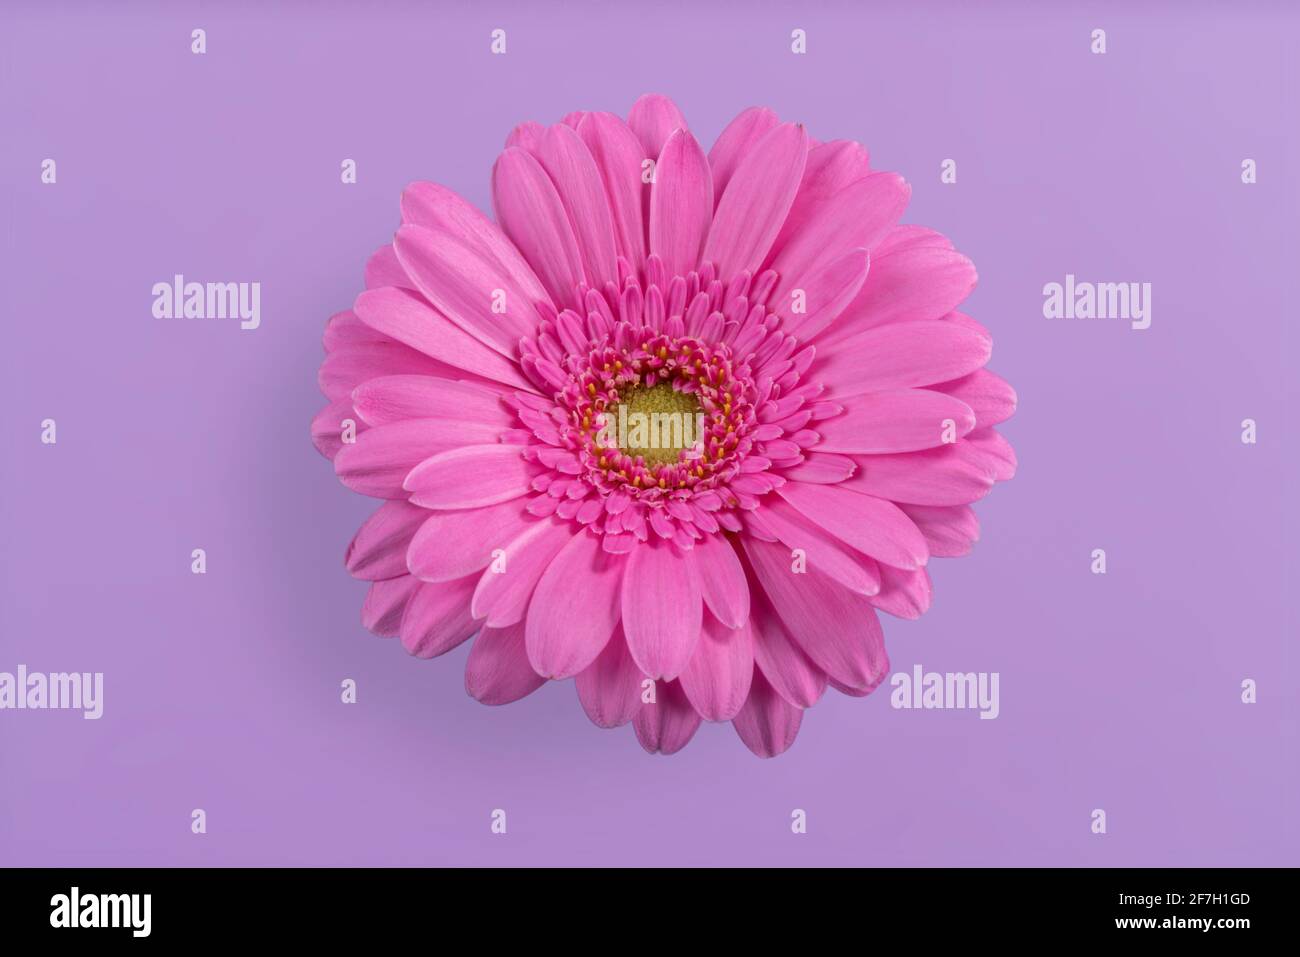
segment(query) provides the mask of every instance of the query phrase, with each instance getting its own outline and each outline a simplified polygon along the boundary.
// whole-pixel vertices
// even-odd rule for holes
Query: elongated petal
[[[846,335],[900,321],[921,321],[937,319],[952,310],[968,296],[977,282],[977,274],[971,260],[949,248],[922,245],[903,247],[888,255],[875,254],[870,278],[855,301],[846,309],[842,326],[836,328]],[[835,341],[839,335],[831,335],[827,341]]]
[[[344,437],[350,432],[355,435],[366,429],[369,425],[355,410],[351,397],[345,395],[325,406],[312,420],[311,431],[313,444],[322,455],[333,460],[345,445]]]
[[[437,184],[415,181],[402,192],[401,205],[403,223],[426,227],[434,231],[457,237],[480,253],[482,258],[496,266],[490,271],[499,275],[504,273],[510,284],[524,294],[526,305],[546,298],[544,288],[532,268],[496,224],[478,209],[451,190]]]
[[[362,494],[392,499],[407,498],[403,482],[412,469],[429,457],[456,447],[467,441],[487,442],[496,439],[493,430],[466,426],[442,419],[420,419],[402,421],[359,432],[354,443],[344,445],[335,457],[335,470],[344,485]]]
[[[524,376],[516,363],[472,336],[408,292],[393,288],[363,291],[354,304],[354,311],[366,324],[423,353],[457,368],[500,382],[532,391],[532,385]],[[399,251],[404,247],[400,232],[397,242]]]
[[[740,628],[750,615],[749,590],[741,563],[733,545],[722,535],[706,535],[691,549],[699,579],[702,597],[709,610],[728,628]]]
[[[583,709],[593,723],[602,728],[611,728],[623,725],[632,720],[641,704],[642,682],[648,680],[636,665],[628,650],[626,641],[620,626],[615,632],[597,658],[575,678],[576,689]]]
[[[716,264],[720,277],[725,281],[741,271],[755,271],[763,262],[784,221],[799,185],[807,155],[807,134],[801,125],[784,124],[771,129],[742,161],[720,199],[705,247],[703,258]]]
[[[974,511],[969,505],[938,506],[904,504],[900,506],[918,528],[924,536],[931,555],[937,557],[956,557],[968,554],[979,537],[979,523]]]
[[[811,661],[786,628],[760,588],[756,588],[755,612],[751,621],[755,663],[779,695],[798,708],[810,708],[824,693],[827,681],[825,672]]]
[[[642,268],[645,258],[646,231],[643,216],[643,195],[646,191],[642,179],[642,163],[647,158],[637,137],[621,118],[609,113],[592,112],[587,114],[579,124],[578,133],[588,147],[599,170],[609,201],[617,254],[625,258],[637,272]]]
[[[825,383],[830,397],[843,397],[884,390],[924,386],[964,376],[984,365],[991,355],[991,336],[964,324],[940,320],[928,320],[887,325],[851,337],[818,354],[810,374]]]
[[[360,528],[348,546],[345,557],[345,564],[351,576],[363,580],[376,581],[393,578],[407,574],[406,554],[409,544],[420,526],[432,513],[403,501],[389,501],[380,507]]]
[[[760,669],[754,669],[753,683],[744,706],[733,720],[733,725],[744,744],[757,756],[767,758],[781,754],[792,745],[799,731],[803,712],[774,691]]]
[[[558,553],[538,582],[527,612],[526,640],[529,658],[536,672],[548,678],[560,679],[574,676],[592,663],[609,640],[620,615],[620,591],[624,570],[624,557],[606,554],[597,535],[580,532]]]
[[[711,223],[713,206],[712,179],[704,153],[692,135],[687,130],[677,130],[669,137],[659,157],[654,183],[651,190],[649,234],[649,250],[663,258],[669,276],[685,274],[699,265],[701,251]]]
[[[557,307],[578,307],[575,289],[585,276],[577,240],[559,196],[546,173],[536,159],[519,148],[508,148],[500,155],[493,169],[492,184],[493,205],[502,228],[534,268]]]
[[[754,669],[753,642],[748,622],[738,629],[730,629],[706,613],[700,635],[689,662],[680,674],[679,683],[694,708],[707,721],[731,720],[739,712],[749,692]]]
[[[786,628],[813,662],[830,676],[850,687],[859,688],[876,687],[887,673],[888,661],[884,648],[883,632],[869,599],[849,591],[813,569],[799,574],[791,570],[788,553],[783,546],[744,536],[742,540],[756,577]]]
[[[808,518],[787,502],[773,496],[764,503],[762,511],[763,523],[784,544],[792,551],[799,550],[806,565],[823,573],[856,593],[869,596],[878,593],[880,586],[880,567],[870,558],[846,544]]]
[[[647,158],[657,158],[670,135],[676,130],[687,128],[686,120],[671,99],[659,94],[644,94],[633,104],[628,119],[628,125],[637,136]]]
[[[890,501],[847,489],[844,485],[824,485],[790,482],[778,490],[778,494],[806,517],[841,540],[883,563],[909,569],[925,564],[928,554],[923,536],[907,516]]]
[[[422,308],[405,311],[411,318],[400,326],[377,326],[394,337],[456,366],[513,383],[518,377],[503,379],[494,373],[505,361],[513,366],[519,338],[532,333],[540,319],[529,296],[513,283],[507,271],[460,236],[407,224],[399,228],[393,244],[406,271],[419,291],[419,298],[399,289]],[[448,328],[456,330],[447,344],[439,344],[436,339],[449,335]],[[491,354],[487,359],[478,355],[486,349]],[[369,296],[385,292],[380,289],[368,291]],[[472,350],[465,340],[480,348]]]
[[[826,210],[826,201],[852,184],[871,176],[867,151],[861,144],[846,140],[838,140],[812,146],[809,151],[798,193],[774,246],[774,251],[779,253],[791,239],[809,229],[814,220]]]
[[[807,452],[802,463],[783,469],[781,473],[788,479],[819,484],[834,484],[844,481],[853,475],[857,468],[856,463],[850,458],[829,453]]]
[[[589,150],[574,128],[562,123],[549,128],[542,142],[540,160],[555,186],[576,236],[588,283],[594,288],[602,290],[606,282],[616,282],[618,278],[613,228],[609,204],[597,165]]]
[[[764,107],[751,107],[738,114],[721,133],[708,154],[708,165],[713,175],[713,194],[715,199],[720,198],[732,176],[742,161],[767,132],[779,124],[779,119],[773,111]]]
[[[699,582],[692,560],[667,542],[638,544],[629,555],[622,585],[622,620],[630,651],[639,668],[651,678],[675,678],[687,664],[699,638],[702,616],[702,601]]]
[[[413,594],[403,614],[400,635],[403,646],[410,654],[423,658],[435,657],[453,649],[475,633],[478,627],[470,615],[470,601],[477,576],[470,576],[459,580],[434,584],[420,584]]]
[[[943,392],[961,400],[971,407],[975,415],[977,429],[994,426],[1008,419],[1014,414],[1017,404],[1017,395],[1009,383],[986,369],[979,369],[964,377],[928,387],[934,390]]]
[[[376,635],[383,637],[396,637],[399,633],[402,620],[409,601],[421,584],[418,580],[408,575],[402,575],[397,577],[374,582],[369,588],[361,610],[361,619],[363,626]]]
[[[543,685],[546,681],[534,671],[529,663],[525,649],[524,628],[521,623],[501,629],[483,627],[472,646],[466,663],[465,680],[467,693],[483,704],[492,705],[504,705],[519,700]]]
[[[376,338],[368,341],[349,343],[329,353],[318,371],[318,382],[323,393],[332,400],[346,398],[360,385],[374,378],[395,374],[413,374],[456,379],[468,377],[464,371],[433,358],[379,333],[375,333]]]
[[[882,582],[881,591],[870,600],[875,607],[897,617],[914,620],[918,618],[929,609],[932,598],[932,585],[927,569],[903,570],[881,565]]]
[[[475,618],[485,618],[488,625],[501,628],[523,618],[538,582],[555,556],[573,537],[571,524],[551,517],[538,520],[526,528],[504,548],[504,566],[489,566],[484,572],[476,588],[472,603],[472,612]]]
[[[869,273],[869,255],[865,249],[854,249],[837,259],[829,261],[822,267],[772,300],[773,307],[786,318],[783,328],[787,333],[806,341],[812,339],[835,321],[860,290]],[[796,302],[803,309],[795,312]]]
[[[428,457],[411,470],[404,483],[413,503],[435,509],[464,509],[496,504],[527,494],[533,477],[538,469],[523,459],[520,446],[479,444],[460,447]]]
[[[678,682],[657,681],[653,701],[641,705],[633,720],[633,726],[638,740],[647,752],[672,755],[686,746],[700,726],[701,718],[690,703]]]
[[[940,506],[965,505],[985,496],[995,483],[995,475],[986,459],[971,442],[969,437],[954,444],[913,453],[857,457],[858,471],[843,483],[841,487],[901,503]]]
[[[975,428],[975,414],[965,403],[951,396],[923,389],[898,389],[867,394],[854,397],[843,414],[817,423],[817,431],[822,437],[816,448],[822,451],[852,454],[909,452],[955,442]]]
[[[353,393],[352,400],[360,417],[369,425],[378,426],[411,419],[439,418],[493,427],[499,434],[515,425],[516,420],[502,400],[502,392],[479,384],[420,375],[390,375],[372,379],[358,386]]]
[[[494,552],[505,550],[506,546],[539,520],[527,512],[520,498],[481,508],[433,512],[421,509],[425,519],[411,540],[406,554],[409,572],[426,582],[450,581],[481,571],[493,560]]]
[[[804,213],[806,220],[802,228],[793,234],[772,260],[772,267],[781,277],[773,301],[782,302],[789,289],[804,283],[820,269],[854,249],[869,249],[878,244],[903,213],[910,197],[910,187],[896,173],[875,173],[813,203]],[[865,292],[875,281],[874,275],[863,288]]]

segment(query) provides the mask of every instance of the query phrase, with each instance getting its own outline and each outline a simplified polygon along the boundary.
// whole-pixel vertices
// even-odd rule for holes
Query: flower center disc
[[[651,387],[638,386],[631,389],[624,400],[619,402],[612,411],[616,420],[618,445],[621,451],[632,457],[641,456],[648,467],[677,463],[682,451],[692,448],[703,439],[703,409],[694,395],[675,390],[670,383],[659,383]]]

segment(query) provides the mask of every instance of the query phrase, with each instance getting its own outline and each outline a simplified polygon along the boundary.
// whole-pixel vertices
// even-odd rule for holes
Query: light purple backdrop
[[[3,28],[4,225],[0,670],[104,671],[106,715],[96,723],[69,712],[0,711],[0,864],[945,864],[1094,865],[1297,864],[1295,576],[1295,437],[1296,93],[1297,17],[1277,6],[1107,5],[1060,13],[1027,2],[911,8],[717,2],[516,4],[432,7],[132,5],[5,4]],[[741,107],[766,103],[820,137],[862,139],[876,167],[901,171],[915,188],[906,220],[940,228],[976,261],[982,281],[966,307],[995,334],[993,368],[1017,386],[1022,407],[1004,430],[1020,454],[1020,474],[977,506],[985,533],[971,558],[935,562],[936,603],[920,622],[885,621],[893,667],[1001,673],[1001,716],[891,710],[886,689],[862,701],[831,694],[807,714],[794,749],[772,762],[754,759],[728,726],[706,726],[679,756],[647,757],[629,730],[595,730],[566,682],[504,709],[481,707],[462,691],[466,647],[429,663],[363,631],[357,617],[365,586],[345,575],[341,553],[371,503],[343,489],[308,441],[323,323],[359,292],[364,258],[392,235],[403,184],[436,179],[487,209],[489,168],[512,124],[588,107],[621,112],[648,90],[673,95],[706,145]],[[262,327],[152,319],[150,286],[180,271],[193,280],[262,282]],[[1152,282],[1153,326],[1044,320],[1041,288],[1070,272],[1085,280]],[[489,31],[507,29],[508,54],[489,54]],[[491,809],[508,810],[508,835],[489,833]],[[1107,549],[1109,574],[1090,574],[1091,549]],[[58,445],[40,444],[42,419],[58,420]],[[192,548],[207,549],[208,574],[190,574]],[[358,161],[359,183],[340,184],[342,159]],[[1239,441],[1245,417],[1259,421],[1258,445]],[[808,834],[791,834],[791,809],[808,811]],[[208,834],[190,833],[191,809],[206,809]],[[792,29],[808,31],[808,54],[790,53]],[[57,185],[40,183],[42,159],[57,159]],[[1240,703],[1242,679],[1258,681],[1258,704]],[[1089,53],[1092,29],[1107,30],[1108,53]],[[939,183],[945,158],[958,160],[958,184]],[[1241,184],[1242,159],[1258,161],[1258,184]],[[1090,833],[1092,809],[1107,810],[1108,834]],[[346,677],[360,686],[356,706],[338,701]],[[207,29],[207,54],[189,52],[194,27]]]

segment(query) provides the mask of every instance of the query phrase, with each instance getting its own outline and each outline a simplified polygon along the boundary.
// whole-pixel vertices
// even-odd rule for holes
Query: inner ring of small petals
[[[624,349],[603,344],[592,350],[577,377],[570,414],[585,469],[597,488],[608,492],[621,487],[633,493],[708,488],[732,473],[739,457],[737,448],[754,423],[752,384],[735,374],[729,349],[724,345],[710,346],[694,338],[651,334]],[[678,422],[691,441],[654,449],[626,441],[629,417],[633,412],[690,415],[689,423]],[[620,407],[625,417],[620,431]]]

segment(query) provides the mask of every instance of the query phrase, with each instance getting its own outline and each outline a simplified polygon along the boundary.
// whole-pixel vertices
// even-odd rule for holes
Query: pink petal
[[[846,310],[841,323],[827,341],[835,341],[842,336],[900,321],[921,321],[937,319],[952,310],[968,296],[977,282],[977,274],[970,260],[951,249],[932,246],[904,247],[890,254],[873,256],[871,275],[858,297]]]
[[[378,249],[367,261],[364,272],[364,288],[369,289],[395,287],[418,293],[417,288],[402,266],[392,245],[386,244]]]
[[[928,557],[925,541],[919,531],[899,508],[890,501],[847,489],[847,483],[832,485],[788,482],[776,492],[813,522],[843,541],[881,562],[897,567],[910,569],[924,565]]]
[[[957,443],[919,452],[894,455],[865,456],[857,459],[859,471],[841,485],[845,488],[901,503],[943,506],[967,504],[982,498],[992,487],[996,479],[986,460],[972,444],[969,436]]]
[[[756,576],[769,600],[789,632],[812,661],[827,674],[846,685],[856,688],[875,687],[889,670],[881,627],[869,600],[844,588],[825,576],[811,569],[802,574],[792,573],[788,552],[783,546],[744,536],[742,540]]]
[[[466,375],[462,370],[423,354],[376,332],[376,340],[347,344],[328,354],[318,373],[318,382],[323,393],[333,401],[350,396],[354,389],[370,379],[393,374],[413,374],[461,379]]]
[[[529,493],[531,480],[538,470],[524,459],[519,446],[478,444],[464,446],[427,457],[408,473],[403,487],[411,493],[410,500],[415,504],[437,509],[463,509],[492,505]]]
[[[679,676],[679,682],[689,701],[702,718],[709,721],[725,721],[735,717],[746,700],[754,670],[753,641],[748,623],[737,629],[727,628],[711,615],[705,615],[697,644],[688,663]]]
[[[642,704],[632,721],[637,738],[648,753],[674,754],[688,744],[701,723],[701,717],[690,704],[678,682],[657,681],[655,687],[654,701]]]
[[[420,226],[455,237],[478,252],[483,260],[493,265],[492,271],[506,280],[506,284],[523,293],[524,301],[519,305],[527,305],[546,298],[543,286],[529,264],[496,224],[474,206],[446,187],[426,182],[414,182],[404,190],[401,199],[402,218],[404,223]],[[506,315],[514,315],[508,309]]]
[[[745,156],[752,151],[764,135],[779,124],[779,119],[773,111],[764,107],[751,107],[738,114],[718,137],[708,155],[707,161],[713,177],[713,194],[715,198],[720,198],[735,171]]]
[[[366,325],[350,309],[332,315],[327,321],[322,339],[322,343],[327,353],[350,347],[383,343],[393,343],[390,338]]]
[[[345,395],[331,402],[314,417],[311,426],[312,443],[322,455],[333,460],[344,446],[343,437],[346,422],[351,421],[353,429],[357,435],[369,426],[354,408],[351,397]]]
[[[363,626],[373,633],[383,637],[394,637],[398,635],[405,610],[412,596],[422,583],[407,574],[398,577],[374,582],[369,588],[362,607],[361,618]]]
[[[466,663],[465,680],[467,693],[482,703],[489,705],[503,705],[519,700],[545,684],[545,679],[534,672],[527,658],[523,624],[515,624],[502,629],[483,627],[472,646]]]
[[[817,423],[816,428],[822,439],[817,446],[818,451],[860,454],[901,453],[935,447],[962,438],[975,427],[975,414],[964,402],[944,394],[923,389],[896,389],[855,396],[848,402],[845,413]]]
[[[542,142],[540,159],[556,188],[575,233],[589,285],[602,290],[606,282],[616,282],[618,278],[612,219],[603,181],[593,156],[574,128],[560,123],[549,128]]]
[[[755,669],[752,687],[744,706],[732,722],[741,740],[758,757],[769,758],[781,754],[792,745],[799,731],[803,712],[780,696],[768,683],[761,670]]]
[[[687,130],[678,130],[669,137],[658,160],[654,182],[651,188],[649,232],[649,250],[663,258],[669,276],[685,275],[699,265],[701,251],[711,222],[713,206],[712,180],[706,157],[695,139]]]
[[[402,617],[400,635],[403,646],[410,654],[423,658],[435,657],[453,649],[475,633],[478,627],[470,615],[470,601],[477,576],[470,576],[459,580],[435,584],[422,584],[415,590]]]
[[[783,298],[772,300],[773,308],[786,318],[783,327],[784,331],[805,341],[811,339],[834,322],[843,310],[855,297],[868,276],[869,258],[866,249],[855,249],[826,264],[787,292]],[[801,291],[804,297],[802,313],[794,313],[792,295]]]
[[[843,456],[826,453],[805,452],[803,462],[791,467],[782,469],[781,474],[788,479],[819,484],[834,484],[845,480],[853,475],[857,467],[853,460]]]
[[[410,419],[443,418],[493,427],[498,434],[516,425],[515,417],[503,402],[501,392],[476,383],[416,375],[390,375],[372,379],[356,387],[352,397],[357,412],[367,424],[377,426]]]
[[[695,544],[691,554],[695,564],[703,600],[710,611],[728,628],[738,628],[748,619],[750,611],[748,587],[740,560],[731,542],[721,534],[706,535]]]
[[[560,679],[574,676],[592,663],[609,640],[620,615],[620,588],[624,572],[624,556],[609,555],[600,547],[600,537],[583,531],[577,534],[556,555],[538,583],[528,609],[526,635],[528,654],[535,671],[548,678]]]
[[[1014,477],[1017,467],[1017,457],[1010,443],[999,433],[990,427],[971,432],[963,441],[996,481],[1007,481]]]
[[[410,542],[406,555],[410,573],[426,582],[438,582],[456,579],[481,571],[493,560],[493,552],[508,545],[539,520],[527,512],[521,499],[515,499],[491,506],[453,511],[431,512],[419,509],[426,518]]]
[[[803,550],[808,567],[823,573],[852,591],[868,596],[876,594],[880,587],[880,567],[871,559],[841,542],[833,535],[810,520],[788,503],[772,495],[761,507],[762,522],[787,548]]]
[[[900,505],[925,538],[931,555],[937,557],[958,557],[968,554],[979,537],[979,523],[973,509],[967,505],[944,506],[912,505]]]
[[[827,384],[829,397],[838,398],[885,390],[923,386],[964,376],[984,365],[991,355],[991,337],[963,324],[941,320],[927,320],[887,325],[866,331],[837,343],[823,351],[821,344],[809,376]]]
[[[492,182],[493,205],[502,228],[531,265],[556,305],[560,307],[579,306],[574,288],[585,278],[578,243],[560,198],[546,173],[536,159],[520,149],[510,147],[500,155],[493,169]]]
[[[933,390],[943,392],[963,401],[974,411],[977,429],[998,425],[1013,415],[1017,405],[1016,391],[1005,380],[986,369],[979,369],[966,376],[951,381],[929,386]]]
[[[632,720],[641,705],[642,683],[648,680],[637,667],[628,650],[625,638],[620,627],[615,630],[614,634],[596,659],[576,676],[575,683],[582,707],[592,722],[603,728],[611,728],[623,725]]]
[[[499,572],[490,567],[482,575],[472,600],[472,613],[477,618],[485,618],[488,625],[500,628],[522,619],[538,582],[555,556],[573,537],[573,528],[568,522],[550,518],[536,520],[505,547],[505,571]]]
[[[348,571],[355,578],[372,581],[389,579],[407,574],[406,553],[409,543],[430,512],[403,501],[388,501],[372,514],[360,528],[347,548],[345,562]]]
[[[785,303],[791,289],[802,285],[816,272],[853,249],[869,249],[880,241],[903,213],[910,197],[910,186],[896,173],[875,173],[811,204],[804,214],[806,219],[799,230],[792,233],[773,259],[771,265],[781,277],[773,297],[775,303]],[[863,293],[875,283],[873,264],[873,275],[863,288]]]
[[[751,622],[755,662],[773,688],[790,703],[799,708],[810,708],[822,695],[826,686],[826,674],[812,662],[791,635],[767,601],[766,595],[756,588],[757,599]]]
[[[882,581],[880,592],[871,599],[876,608],[901,618],[913,620],[918,618],[929,609],[932,598],[932,584],[927,570],[923,568],[908,571],[881,565]]]
[[[413,316],[435,315],[432,329],[426,329],[427,322],[410,322],[396,331],[378,325],[395,338],[450,363],[505,382],[496,373],[504,364],[513,365],[519,339],[534,332],[539,319],[529,296],[511,281],[507,271],[459,236],[408,224],[400,227],[393,242],[400,260],[419,291],[419,297],[398,289],[422,308],[408,311]],[[435,339],[447,334],[446,329],[456,330],[450,344],[441,347]],[[371,295],[393,290],[369,290]],[[464,365],[465,360],[475,361],[475,366]],[[493,312],[494,306],[505,311]]]
[[[699,637],[702,614],[702,601],[699,581],[691,561],[665,542],[650,542],[635,546],[628,556],[622,583],[622,620],[631,655],[641,670],[649,677],[671,679],[676,677],[687,664]]]
[[[450,365],[489,379],[532,390],[532,385],[523,375],[516,363],[470,335],[408,292],[393,288],[366,290],[355,300],[354,311],[366,324],[423,353]],[[397,241],[400,254],[404,244],[400,232]],[[404,231],[417,227],[403,227]],[[405,370],[384,370],[396,372]]]
[[[645,187],[641,180],[643,159],[647,158],[635,133],[618,117],[610,113],[593,112],[586,115],[578,126],[578,133],[588,147],[599,170],[609,202],[617,254],[624,257],[638,273],[645,261],[645,227],[642,210]]]
[[[631,108],[628,119],[628,125],[637,136],[644,151],[644,156],[652,159],[659,156],[666,141],[675,130],[688,128],[685,119],[671,99],[659,94],[645,94],[638,99]]]
[[[344,485],[362,494],[389,499],[407,498],[403,482],[412,469],[428,458],[468,441],[488,442],[496,438],[490,429],[471,427],[440,419],[407,420],[373,428],[359,433],[355,442],[344,446],[334,458],[335,470]]]
[[[755,271],[761,265],[778,233],[797,191],[807,155],[807,134],[801,125],[784,124],[771,129],[742,161],[720,199],[706,243],[703,258],[716,264],[720,278],[725,282],[741,271]]]

